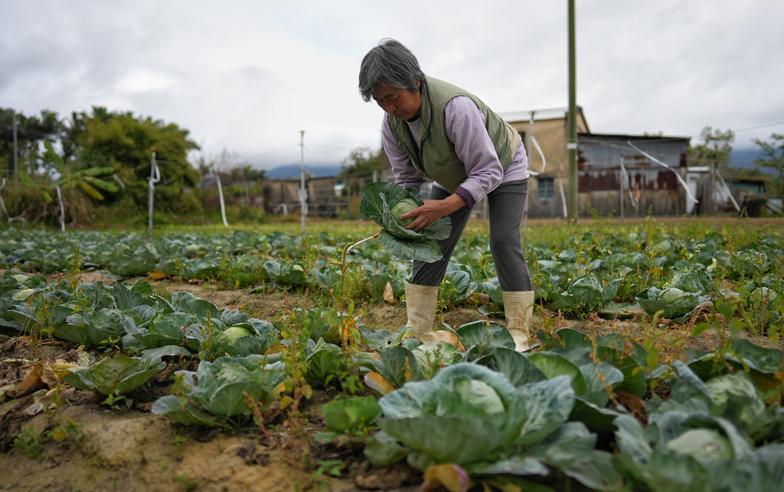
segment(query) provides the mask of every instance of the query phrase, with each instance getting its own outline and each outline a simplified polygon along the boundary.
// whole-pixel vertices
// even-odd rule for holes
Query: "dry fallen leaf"
[[[62,381],[64,377],[73,372],[73,369],[81,367],[77,364],[68,362],[61,359],[57,359],[52,362],[44,362],[42,370],[41,379],[50,387],[54,387]]]
[[[462,351],[465,350],[458,336],[454,333],[450,331],[446,330],[435,330],[422,339],[423,340],[444,342],[452,345]]]
[[[21,381],[16,384],[14,395],[17,397],[23,396],[33,391],[46,387],[46,383],[43,381],[41,376],[43,371],[43,363],[39,362],[32,365],[27,372]]]
[[[383,395],[391,392],[396,389],[380,374],[376,372],[368,372],[364,377],[364,381],[367,386],[372,389]]]
[[[394,292],[392,286],[390,282],[387,282],[384,288],[383,296],[383,300],[388,303],[393,305],[396,301],[394,296]]]
[[[15,384],[8,384],[0,387],[0,403],[4,402],[7,395],[10,399],[14,397],[14,393],[16,386]]]
[[[471,486],[471,481],[468,473],[459,466],[454,464],[438,464],[428,468],[425,473],[425,480],[422,486],[422,490],[429,491],[444,488],[451,492],[467,492]]]

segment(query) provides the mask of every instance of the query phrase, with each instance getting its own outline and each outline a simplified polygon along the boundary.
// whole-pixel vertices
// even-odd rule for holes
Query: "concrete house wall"
[[[568,177],[566,144],[568,139],[567,114],[562,108],[555,110],[534,110],[534,122],[530,121],[530,111],[506,118],[509,123],[523,136],[529,161],[529,170],[540,173],[529,178],[528,217],[556,217],[564,215],[564,198],[568,190]],[[578,113],[577,128],[578,132],[589,132],[589,127],[581,109]],[[538,143],[544,156],[544,160],[534,144],[534,139]]]

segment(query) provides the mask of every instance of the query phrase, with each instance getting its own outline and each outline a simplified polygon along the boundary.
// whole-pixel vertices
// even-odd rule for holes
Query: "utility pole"
[[[577,221],[578,213],[577,153],[576,106],[576,73],[575,60],[576,56],[575,49],[575,9],[574,0],[568,0],[568,71],[569,81],[568,96],[569,100],[568,119],[568,141],[567,145],[568,157],[568,173],[569,177],[568,190],[568,207],[569,219],[572,223]]]
[[[17,137],[18,127],[16,114],[15,109],[12,114],[13,138],[13,169],[12,178],[16,181],[18,178],[18,142]]]
[[[307,198],[305,184],[304,152],[304,136],[305,130],[300,130],[301,141],[300,145],[301,149],[301,162],[300,185],[300,195],[301,217],[301,232],[304,236],[305,230],[305,221],[307,213]]]

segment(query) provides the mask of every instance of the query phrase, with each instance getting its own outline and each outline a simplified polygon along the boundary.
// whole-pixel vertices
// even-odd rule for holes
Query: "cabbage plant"
[[[130,357],[121,354],[113,357],[106,358],[88,368],[80,369],[65,377],[64,381],[79,389],[86,390],[93,390],[103,395],[123,395],[129,393],[142,385],[165,368],[165,363],[158,359],[149,359]]]
[[[384,416],[377,422],[380,429],[367,443],[364,454],[376,465],[384,466],[406,458],[409,464],[427,473],[441,465],[450,464],[475,477],[549,475],[550,466],[592,488],[602,490],[617,490],[620,486],[620,477],[612,466],[610,453],[595,450],[596,438],[581,422],[567,422],[576,399],[569,378],[565,376],[515,386],[503,374],[480,365],[464,362],[445,367],[432,380],[407,383],[400,389],[385,395],[379,402]]]
[[[423,204],[415,194],[394,184],[379,182],[369,184],[362,189],[361,195],[360,212],[365,218],[373,220],[383,228],[379,237],[382,244],[393,254],[401,258],[421,261],[430,263],[440,260],[443,256],[437,241],[448,238],[451,231],[451,220],[447,217],[441,218],[420,232],[405,227],[410,222],[399,217]]]
[[[252,355],[245,357],[220,357],[213,362],[201,361],[196,371],[177,371],[177,380],[171,394],[160,398],[153,403],[152,412],[158,415],[163,415],[178,423],[211,426],[225,426],[233,419],[250,416],[253,410],[248,404],[249,400],[258,402],[262,405],[269,405],[278,395],[278,387],[285,379],[285,369],[281,362],[266,365],[264,357]]]
[[[442,463],[468,464],[496,457],[517,439],[523,422],[522,404],[515,387],[501,374],[475,364],[459,363],[442,369],[432,380],[406,383],[402,388],[383,397],[379,402],[384,416],[378,423],[382,430],[410,449],[409,460],[414,466],[423,469],[431,464]]]
[[[652,316],[659,311],[663,311],[663,317],[670,319],[678,323],[682,323],[688,320],[695,309],[702,303],[710,299],[710,297],[699,293],[691,292],[686,292],[680,289],[673,287],[662,289],[651,287],[642,295],[635,298],[646,313]]]
[[[345,399],[336,399],[322,406],[321,411],[327,431],[318,433],[314,436],[317,441],[324,442],[332,442],[343,436],[347,437],[354,436],[362,437],[367,434],[374,422],[381,415],[381,409],[374,396],[357,396]]]
[[[502,374],[482,366],[470,363],[458,363],[442,369],[432,380],[406,383],[402,388],[382,397],[379,403],[383,411],[383,418],[378,421],[379,428],[409,450],[408,459],[413,466],[422,469],[436,463],[452,463],[464,466],[474,463],[491,462],[500,458],[517,444],[531,445],[540,442],[567,420],[575,398],[567,377],[536,383],[518,389]]]

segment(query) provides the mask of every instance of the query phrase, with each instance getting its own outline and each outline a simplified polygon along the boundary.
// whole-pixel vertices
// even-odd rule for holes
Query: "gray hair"
[[[419,81],[424,80],[425,76],[412,52],[399,42],[393,39],[384,39],[366,54],[362,61],[359,76],[359,89],[364,101],[370,101],[379,85],[383,83],[391,87],[419,91]]]

